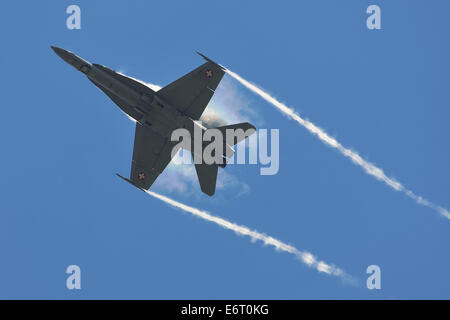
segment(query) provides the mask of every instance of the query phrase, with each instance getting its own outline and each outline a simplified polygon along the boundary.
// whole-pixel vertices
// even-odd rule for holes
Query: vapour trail
[[[395,179],[387,176],[384,171],[368,161],[364,159],[356,152],[345,147],[335,139],[327,134],[325,131],[311,122],[303,118],[293,110],[254,84],[251,83],[227,68],[225,71],[231,76],[247,88],[274,106],[289,117],[296,121],[310,132],[318,137],[324,143],[338,150],[338,151],[357,165],[363,168],[366,173],[383,182],[394,190],[401,192],[419,204],[430,208],[436,211],[448,219],[450,219],[450,214],[448,210],[427,200],[408,189]]]
[[[259,232],[250,230],[248,227],[235,224],[222,218],[212,215],[207,212],[184,204],[162,195],[149,190],[145,190],[146,193],[172,206],[194,215],[205,220],[212,222],[227,229],[234,231],[240,235],[249,236],[252,240],[252,242],[259,240],[263,242],[267,245],[273,246],[276,250],[280,250],[292,254],[304,263],[320,272],[339,277],[347,283],[356,284],[356,280],[347,274],[342,270],[334,266],[318,260],[314,255],[306,251],[300,251],[294,247],[272,237]]]

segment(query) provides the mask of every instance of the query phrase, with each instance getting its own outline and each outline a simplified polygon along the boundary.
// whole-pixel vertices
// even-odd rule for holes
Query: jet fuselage
[[[103,66],[93,64],[66,50],[56,47],[52,47],[56,54],[79,71],[83,73],[95,84],[108,92],[124,101],[129,105],[133,107],[133,113],[132,111],[121,108],[126,114],[142,125],[157,133],[167,139],[170,139],[173,131],[179,128],[184,128],[188,130],[191,135],[192,141],[191,146],[195,146],[193,139],[198,131],[203,132],[208,129],[199,123],[185,115],[176,108],[160,98],[156,92],[147,87],[147,90],[140,91],[115,78],[107,72],[115,73],[115,71]],[[231,157],[234,152],[233,148],[226,143],[224,146],[224,156]],[[191,147],[190,151],[194,153],[199,151]],[[128,77],[129,80],[140,82],[135,79]],[[103,69],[108,70],[106,73]]]

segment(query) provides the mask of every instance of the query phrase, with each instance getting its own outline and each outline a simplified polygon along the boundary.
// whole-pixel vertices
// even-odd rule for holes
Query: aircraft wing
[[[177,142],[173,142],[168,139],[164,138],[153,131],[137,123],[136,124],[135,138],[130,179],[133,184],[139,188],[144,189],[148,189],[171,161],[172,150]]]
[[[225,72],[222,67],[208,59],[208,61],[199,67],[163,88],[159,90],[156,94],[163,99],[194,120],[198,120],[207,106],[222,78]]]

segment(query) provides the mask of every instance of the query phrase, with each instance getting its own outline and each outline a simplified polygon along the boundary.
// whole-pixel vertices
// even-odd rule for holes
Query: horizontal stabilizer
[[[234,133],[234,141],[230,145],[232,146],[238,143],[246,138],[256,132],[256,128],[251,124],[247,122],[229,125],[228,125],[215,128],[219,130],[223,133],[222,134],[225,139],[227,138],[227,130],[233,130],[232,133]],[[232,141],[227,141],[225,142],[229,143]]]

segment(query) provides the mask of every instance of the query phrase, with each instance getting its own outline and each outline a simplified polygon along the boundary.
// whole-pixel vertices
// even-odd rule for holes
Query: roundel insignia
[[[142,181],[145,180],[146,176],[146,173],[144,172],[138,172],[138,179]]]
[[[208,69],[205,71],[205,74],[206,78],[211,78],[213,77],[213,73],[212,70]]]

